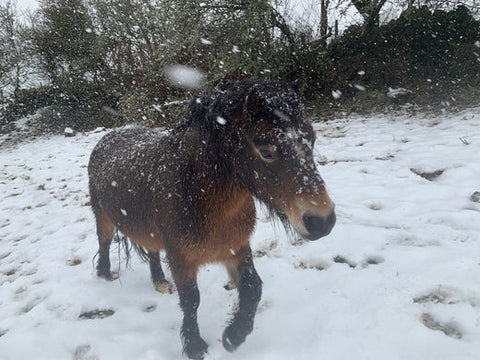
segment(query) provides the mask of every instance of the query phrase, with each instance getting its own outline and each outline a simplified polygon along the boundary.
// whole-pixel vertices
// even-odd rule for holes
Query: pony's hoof
[[[237,288],[237,286],[234,281],[230,281],[228,282],[224,285],[224,289],[228,291],[233,290]]]
[[[188,356],[188,358],[195,360],[203,360],[205,356],[208,352],[208,344],[201,338],[199,338],[194,341],[191,341],[186,344],[184,349],[184,353]]]
[[[106,280],[111,281],[119,279],[119,273],[117,272],[113,272],[107,271],[109,272],[97,270],[97,276],[101,278]]]
[[[155,290],[163,294],[172,294],[174,291],[174,286],[169,282],[165,280],[159,283],[154,283]]]
[[[225,330],[222,337],[222,342],[224,347],[227,351],[231,352],[235,351],[238,347],[238,345],[234,345],[230,339],[227,334],[227,330]]]
[[[225,329],[225,330],[222,337],[222,342],[224,347],[227,351],[232,352],[236,350],[239,346],[241,344],[245,341],[245,337],[243,337],[243,338],[239,336],[234,334],[231,327],[229,327]]]

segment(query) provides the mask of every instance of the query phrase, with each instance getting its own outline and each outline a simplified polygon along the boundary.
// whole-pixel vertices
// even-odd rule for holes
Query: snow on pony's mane
[[[198,128],[210,131],[225,125],[236,115],[240,113],[249,99],[253,104],[247,109],[253,120],[266,115],[276,119],[275,125],[282,127],[292,126],[297,127],[303,123],[303,108],[298,95],[300,91],[294,83],[266,81],[262,80],[243,80],[245,81],[232,82],[221,85],[212,91],[190,102],[185,116],[182,122],[177,126],[176,130],[183,130],[188,127]]]

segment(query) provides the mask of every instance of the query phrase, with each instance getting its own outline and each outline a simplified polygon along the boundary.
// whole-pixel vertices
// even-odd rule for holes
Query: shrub
[[[390,86],[400,86],[422,81],[428,78],[435,80],[457,80],[461,78],[467,81],[478,80],[479,50],[474,43],[480,39],[480,22],[474,19],[466,7],[460,6],[450,12],[442,11],[431,12],[425,7],[407,10],[397,19],[380,28],[376,37],[367,37],[362,34],[362,29],[357,26],[350,27],[341,38],[333,42],[329,49],[328,71],[334,73],[338,78],[337,83],[342,85],[347,90],[359,70],[366,71],[362,81],[372,87],[380,88]]]
[[[54,90],[50,87],[37,87],[39,88],[22,89],[16,92],[12,98],[7,103],[0,115],[0,125],[5,125],[28,115],[33,114],[39,109],[53,104],[55,100]]]

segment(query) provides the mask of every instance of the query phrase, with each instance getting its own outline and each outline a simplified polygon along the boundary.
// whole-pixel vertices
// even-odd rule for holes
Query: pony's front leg
[[[224,348],[230,352],[235,350],[240,344],[244,342],[246,338],[253,330],[254,320],[258,304],[261,298],[262,288],[262,282],[256,271],[254,266],[250,247],[245,247],[235,255],[234,261],[227,263],[227,268],[235,281],[237,282],[237,287],[239,294],[239,307],[230,324],[225,330],[222,338]]]
[[[207,352],[208,345],[200,336],[197,318],[197,312],[200,302],[200,295],[196,280],[197,269],[195,269],[179,259],[169,257],[170,268],[176,284],[180,301],[180,305],[184,315],[181,331],[181,335],[183,343],[183,352],[191,359],[202,360]]]
[[[180,305],[184,314],[183,325],[182,323],[181,333],[183,344],[185,354],[191,359],[202,360],[207,352],[208,346],[206,342],[201,337],[199,331],[197,319],[197,311],[200,300],[200,296],[196,281],[195,282],[181,285],[177,284],[178,291],[180,299]]]

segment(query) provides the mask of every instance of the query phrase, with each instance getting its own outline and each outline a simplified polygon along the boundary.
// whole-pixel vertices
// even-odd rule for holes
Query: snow
[[[226,125],[227,121],[223,117],[219,116],[218,115],[216,119],[217,123],[219,123],[221,125]]]
[[[201,334],[210,345],[208,359],[287,359],[424,360],[477,359],[480,349],[480,205],[469,198],[480,189],[480,107],[455,114],[445,114],[439,117],[378,115],[366,118],[353,117],[315,124],[317,135],[315,154],[332,199],[336,202],[337,223],[330,236],[311,243],[288,237],[279,225],[272,225],[260,208],[257,229],[251,241],[257,270],[265,284],[253,332],[236,352],[230,354],[223,349],[220,339],[236,300],[236,292],[222,289],[229,277],[220,265],[207,265],[199,274],[200,294],[199,323]],[[0,149],[0,360],[32,359],[119,360],[181,359],[180,329],[182,316],[176,296],[155,292],[151,283],[148,266],[135,257],[127,270],[122,254],[112,249],[112,270],[120,270],[119,280],[108,282],[96,277],[92,260],[97,250],[94,219],[89,207],[87,165],[90,152],[106,130],[98,130],[71,138],[55,136]],[[441,174],[429,181],[411,170],[419,173],[443,170]]]
[[[409,90],[404,88],[398,88],[394,89],[392,88],[388,88],[387,96],[391,98],[398,98],[396,97],[407,95],[412,93],[413,92]]]
[[[173,65],[167,66],[165,70],[165,74],[169,81],[173,84],[182,88],[189,89],[195,89],[200,88],[203,84],[205,76],[202,72],[198,70],[191,67],[177,64]]]
[[[342,95],[341,91],[339,90],[332,90],[331,95],[332,93],[332,97],[336,100],[340,99]]]

